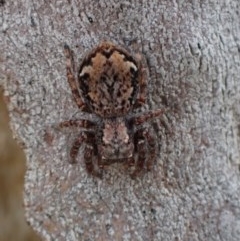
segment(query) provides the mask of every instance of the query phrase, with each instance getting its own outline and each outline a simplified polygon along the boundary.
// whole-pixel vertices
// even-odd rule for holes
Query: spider
[[[104,166],[117,162],[124,162],[130,168],[134,169],[131,173],[131,177],[136,177],[145,170],[151,170],[156,157],[156,143],[155,136],[150,132],[148,128],[143,127],[144,123],[161,115],[164,112],[160,109],[148,111],[138,114],[133,113],[133,110],[144,105],[146,100],[146,92],[147,84],[143,68],[140,59],[131,55],[125,49],[107,41],[101,43],[86,56],[81,63],[76,82],[73,52],[68,45],[64,45],[64,51],[66,58],[66,63],[67,79],[74,99],[79,109],[83,112],[90,113],[89,118],[84,119],[71,119],[60,123],[59,127],[79,127],[80,131],[70,150],[70,163],[75,163],[79,149],[83,144],[85,166],[88,173],[96,176],[101,177]]]

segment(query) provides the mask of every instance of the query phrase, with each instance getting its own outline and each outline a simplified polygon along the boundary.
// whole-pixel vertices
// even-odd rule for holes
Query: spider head
[[[101,152],[102,160],[115,160],[131,158],[133,154],[134,148],[133,142],[128,133],[128,129],[124,120],[124,119],[120,118],[116,118],[112,119],[112,118],[104,121],[103,135],[102,140],[102,144],[100,148]]]

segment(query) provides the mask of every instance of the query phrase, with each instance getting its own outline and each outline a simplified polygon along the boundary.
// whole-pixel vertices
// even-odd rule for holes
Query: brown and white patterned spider
[[[125,162],[129,167],[134,165],[134,171],[130,174],[134,178],[144,170],[150,170],[156,158],[156,142],[155,137],[147,128],[143,127],[143,123],[162,114],[162,110],[159,109],[136,114],[133,113],[133,110],[140,107],[145,104],[147,83],[141,61],[130,54],[124,49],[115,45],[110,42],[103,42],[88,54],[83,60],[80,66],[78,74],[78,81],[76,81],[73,53],[66,44],[65,49],[67,77],[73,96],[78,107],[81,111],[91,113],[91,119],[73,119],[61,122],[59,127],[77,127],[82,128],[74,142],[70,152],[71,163],[75,163],[79,149],[84,143],[84,160],[87,172],[100,177],[104,166],[109,165],[115,162]]]

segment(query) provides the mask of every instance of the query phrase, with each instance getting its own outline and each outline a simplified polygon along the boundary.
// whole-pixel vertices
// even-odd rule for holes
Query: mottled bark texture
[[[0,41],[0,70],[10,111],[11,125],[16,138],[21,142],[27,157],[27,167],[24,199],[27,221],[47,240],[189,240],[193,241],[208,240],[239,240],[240,232],[240,197],[239,162],[240,80],[240,9],[239,0],[153,1],[116,1],[61,0],[45,1],[10,0],[1,2],[0,9],[1,36]],[[58,122],[81,115],[72,99],[66,77],[63,47],[65,42],[73,49],[78,63],[85,53],[103,40],[110,40],[144,56],[149,72],[148,83],[148,109],[165,108],[165,114],[153,124],[159,141],[159,156],[153,171],[138,179],[132,181],[121,164],[111,166],[101,180],[88,176],[82,164],[82,152],[79,153],[79,163],[74,166],[67,163],[69,147],[79,130],[59,130],[55,128]]]

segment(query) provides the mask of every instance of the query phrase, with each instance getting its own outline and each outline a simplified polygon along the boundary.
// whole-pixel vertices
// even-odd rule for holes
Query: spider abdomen
[[[84,100],[89,109],[93,112],[104,118],[111,117],[123,116],[131,110],[135,102],[138,91],[139,81],[139,65],[137,61],[124,50],[108,42],[104,42],[94,50],[84,59],[79,71],[79,86]]]

